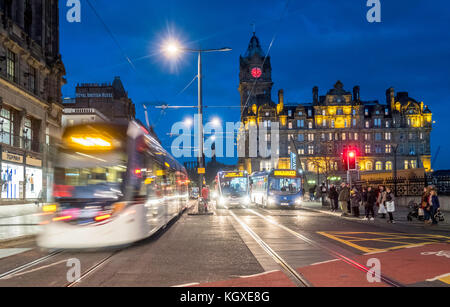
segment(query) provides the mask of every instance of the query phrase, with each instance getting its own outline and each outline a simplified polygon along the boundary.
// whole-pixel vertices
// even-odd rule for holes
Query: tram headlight
[[[298,205],[301,205],[303,201],[303,199],[304,198],[300,197],[298,198],[297,198],[295,202],[297,206]]]
[[[220,205],[225,205],[226,203],[226,199],[223,197],[222,197],[219,199]]]
[[[243,200],[245,205],[250,205],[251,201],[249,196],[245,197]]]
[[[270,197],[269,196],[268,201],[270,205],[274,205],[276,203],[276,199],[274,197]]]

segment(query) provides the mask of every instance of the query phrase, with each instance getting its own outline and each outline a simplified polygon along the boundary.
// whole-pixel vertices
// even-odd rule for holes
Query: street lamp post
[[[399,146],[398,144],[394,144],[393,143],[392,148],[394,155],[394,194],[397,198],[397,179],[398,173],[397,175],[398,170],[397,159],[397,154]]]
[[[203,53],[222,52],[227,52],[232,50],[231,48],[211,49],[193,49],[183,48],[174,43],[166,45],[166,52],[172,55],[182,52],[190,52],[198,54],[198,76],[197,74],[198,82],[198,127],[199,131],[198,142],[199,150],[198,157],[198,161],[199,169],[205,168],[204,151],[203,147],[204,147],[203,119],[203,85],[202,62],[202,57]],[[201,191],[204,180],[204,175],[202,171],[199,175],[199,186]]]

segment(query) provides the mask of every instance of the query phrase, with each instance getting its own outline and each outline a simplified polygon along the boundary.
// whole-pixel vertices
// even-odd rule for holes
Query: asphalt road
[[[186,213],[162,231],[153,237],[123,249],[85,252],[58,251],[50,253],[39,250],[35,245],[34,240],[18,241],[0,245],[0,286],[22,287],[27,286],[74,287],[131,286],[158,287],[187,286],[299,287],[310,286],[377,286],[388,287],[411,286],[448,286],[450,282],[450,233],[446,230],[431,230],[426,227],[410,227],[404,224],[392,225],[351,220],[307,209],[288,210],[252,208],[248,209],[216,210],[214,216],[191,216]],[[74,283],[67,278],[70,268],[68,261],[72,259],[77,259],[81,265],[81,280]],[[379,266],[373,264],[374,259],[379,261]]]

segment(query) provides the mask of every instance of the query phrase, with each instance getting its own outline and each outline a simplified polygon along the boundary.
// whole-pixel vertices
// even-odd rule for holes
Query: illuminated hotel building
[[[276,149],[279,156],[277,160],[247,157],[239,160],[239,168],[252,172],[275,168],[287,169],[291,167],[291,152],[297,152],[300,164],[298,168],[306,173],[337,174],[345,174],[343,155],[346,149],[353,148],[358,154],[358,169],[363,173],[392,173],[395,166],[394,151],[397,151],[397,170],[422,169],[431,171],[431,154],[430,139],[432,128],[432,113],[428,107],[412,98],[405,92],[396,93],[392,87],[386,91],[386,103],[375,101],[362,101],[360,94],[360,88],[356,85],[350,93],[339,80],[325,96],[319,96],[319,87],[313,87],[312,103],[284,104],[284,93],[281,89],[278,94],[278,102],[273,102],[271,97],[272,87],[270,56],[265,55],[257,37],[253,34],[246,54],[240,58],[240,85],[242,121],[246,130],[246,145],[248,154],[249,138],[249,125],[267,127],[268,132],[275,122],[280,125],[280,148]]]

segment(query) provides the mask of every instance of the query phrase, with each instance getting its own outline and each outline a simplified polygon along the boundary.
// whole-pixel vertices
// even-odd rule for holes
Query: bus
[[[294,170],[274,170],[272,171],[266,171],[252,174],[250,178],[251,202],[258,206],[266,208],[270,207],[287,208],[294,208],[302,203],[303,199],[302,179],[300,174]]]
[[[189,181],[186,169],[171,156],[145,127],[134,121],[127,124],[84,124],[66,128],[54,162],[55,173],[54,202],[43,206],[46,217],[42,231],[38,238],[38,245],[45,249],[82,249],[114,247],[126,245],[147,238],[170,223],[188,207],[189,199]]]
[[[231,172],[218,172],[216,179],[216,203],[219,208],[230,207],[250,207],[249,182],[249,176],[247,172],[243,171],[233,171]]]

